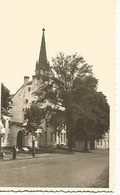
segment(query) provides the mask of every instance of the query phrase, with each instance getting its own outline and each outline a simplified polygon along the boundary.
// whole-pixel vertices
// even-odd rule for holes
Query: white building
[[[95,148],[98,149],[108,149],[109,147],[109,132],[106,132],[102,137],[102,139],[96,140],[95,141]]]
[[[30,133],[28,136],[24,136],[23,125],[26,120],[26,108],[28,108],[31,104],[37,100],[37,97],[32,93],[37,90],[41,83],[41,76],[45,75],[49,73],[49,63],[48,65],[46,50],[45,37],[44,33],[45,29],[43,29],[43,32],[41,46],[39,57],[39,59],[36,64],[35,76],[34,74],[31,79],[33,80],[29,81],[29,76],[24,76],[24,82],[22,86],[20,88],[13,96],[11,100],[11,114],[13,115],[11,124],[10,133],[10,146],[12,146],[16,144],[20,149],[24,146],[32,146],[32,138]],[[39,133],[37,139],[36,137],[35,145],[36,147],[47,146],[54,146],[57,144],[66,144],[66,131],[63,129],[60,133],[56,132],[56,134],[53,128],[52,130],[49,126],[48,128],[45,121],[43,124],[43,130]]]
[[[10,130],[11,118],[12,116],[6,109],[2,108],[1,110],[1,114],[2,118],[1,116],[2,123],[1,134],[2,134],[1,141],[1,146],[4,147],[9,147],[10,143]]]

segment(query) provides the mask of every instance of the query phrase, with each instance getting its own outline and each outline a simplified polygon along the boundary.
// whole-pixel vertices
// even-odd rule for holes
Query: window
[[[24,115],[24,120],[28,119],[27,118],[27,115],[25,113]]]
[[[56,141],[56,131],[55,133],[55,143]]]
[[[7,136],[7,143],[9,143],[9,139],[10,135],[9,133]]]
[[[66,140],[66,134],[64,132],[64,144]]]
[[[10,128],[11,122],[9,119],[8,124],[8,128]]]
[[[106,146],[106,140],[104,140],[104,146]]]
[[[28,91],[31,91],[31,87],[28,87]]]
[[[62,132],[61,134],[61,143],[62,141]]]
[[[26,99],[26,103],[28,103],[28,99]]]
[[[51,132],[51,141],[53,141],[53,132]]]
[[[11,101],[11,104],[13,104],[13,101]]]
[[[6,122],[4,118],[3,117],[2,122],[5,129]]]
[[[2,141],[4,144],[5,138],[5,134],[3,134],[2,137]]]

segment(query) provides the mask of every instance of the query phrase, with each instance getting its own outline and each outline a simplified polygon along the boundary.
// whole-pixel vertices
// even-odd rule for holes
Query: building
[[[105,132],[103,136],[102,135],[102,139],[96,140],[95,141],[95,148],[98,149],[108,149],[109,147],[109,132]]]
[[[24,76],[24,82],[23,84],[16,93],[12,96],[11,103],[11,114],[13,115],[11,123],[10,132],[10,146],[17,145],[20,149],[24,146],[32,146],[32,139],[31,134],[25,136],[23,129],[23,126],[26,121],[26,108],[28,108],[31,104],[37,100],[37,98],[34,93],[38,88],[41,84],[41,78],[43,75],[47,75],[49,72],[49,64],[47,60],[46,46],[45,39],[45,29],[43,29],[42,39],[39,57],[39,59],[36,63],[35,75],[32,76],[32,80],[30,82],[29,80],[29,76]],[[52,128],[51,130],[49,126],[48,128],[45,122],[44,122],[43,126],[43,130],[39,131],[38,135],[35,141],[35,145],[36,147],[47,146],[54,146],[57,144],[66,144],[66,131],[63,129],[60,133],[56,132],[55,134]]]
[[[101,139],[96,140],[88,141],[88,149],[92,149],[90,150],[97,149],[108,149],[109,147],[109,132],[105,132],[102,137]],[[75,141],[75,148],[78,149],[84,149],[84,146],[85,142],[81,140],[79,141]]]
[[[2,133],[1,140],[1,147],[9,147],[10,143],[10,131],[11,119],[12,115],[8,112],[9,111],[4,108],[1,108],[1,120],[2,124],[1,133]]]

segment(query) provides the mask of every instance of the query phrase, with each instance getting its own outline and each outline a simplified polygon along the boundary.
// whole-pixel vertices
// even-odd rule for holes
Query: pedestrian
[[[13,147],[13,159],[16,159],[16,156],[17,148],[15,144]]]

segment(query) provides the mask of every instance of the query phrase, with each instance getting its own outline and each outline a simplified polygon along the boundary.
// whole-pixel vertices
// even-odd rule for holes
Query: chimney
[[[24,76],[24,84],[30,83],[29,82],[29,76]]]
[[[34,74],[32,77],[32,80],[35,80],[36,76]]]
[[[36,80],[36,76],[34,74],[32,77],[32,82],[34,83]]]

